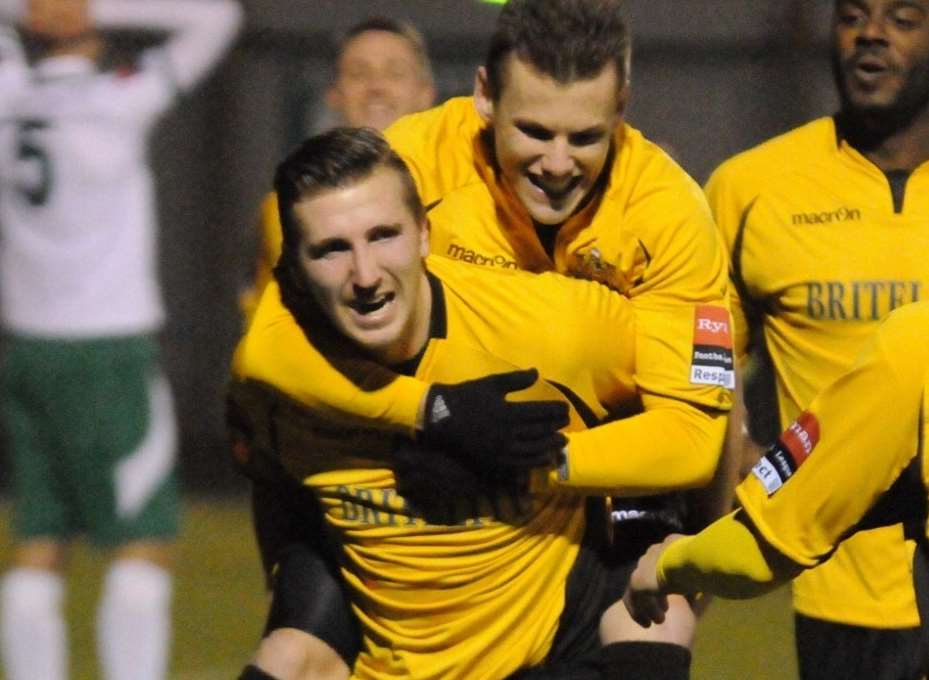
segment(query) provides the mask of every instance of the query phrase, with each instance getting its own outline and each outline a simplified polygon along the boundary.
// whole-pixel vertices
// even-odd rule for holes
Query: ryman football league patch
[[[732,390],[735,385],[730,317],[726,308],[709,305],[696,305],[695,312],[693,355],[689,382],[693,384],[718,385]]]

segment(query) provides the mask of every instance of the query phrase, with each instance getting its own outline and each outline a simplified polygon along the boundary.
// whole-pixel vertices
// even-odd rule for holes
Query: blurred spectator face
[[[53,41],[70,39],[89,34],[93,29],[87,0],[28,0],[27,13],[22,26],[30,33],[38,37]]]
[[[425,109],[433,104],[434,89],[413,48],[403,36],[388,31],[372,30],[359,34],[347,43],[339,59],[336,81],[327,92],[327,105],[339,114],[347,125],[372,127],[381,131],[402,115]]]

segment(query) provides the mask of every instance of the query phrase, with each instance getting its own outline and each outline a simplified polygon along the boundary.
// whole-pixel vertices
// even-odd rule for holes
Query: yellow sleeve
[[[651,180],[662,190],[635,204],[627,219],[636,225],[648,262],[638,282],[628,293],[635,321],[634,380],[645,412],[581,432],[570,434],[566,458],[568,479],[563,482],[581,487],[607,489],[619,494],[636,495],[703,486],[712,479],[721,453],[725,432],[725,412],[731,408],[734,374],[725,254],[701,190],[682,171],[667,161]]]
[[[277,283],[272,280],[266,287],[250,327],[236,351],[233,361],[233,373],[241,379],[253,379],[273,386],[295,400],[332,418],[377,429],[390,429],[412,436],[415,432],[419,408],[429,387],[427,383],[411,377],[399,375],[376,363],[356,356],[326,358],[310,342],[281,301]]]
[[[731,407],[731,390],[734,386],[731,322],[728,306],[728,275],[725,251],[702,191],[682,170],[667,160],[646,177],[656,190],[632,201],[623,220],[635,234],[647,263],[635,283],[626,293],[635,311],[636,331],[636,382],[641,392],[675,398],[712,409],[727,410]]]
[[[823,561],[897,479],[920,449],[921,408],[929,365],[929,347],[924,340],[929,329],[929,308],[923,302],[905,306],[890,315],[852,369],[821,392],[753,469],[736,491],[739,501],[766,542],[793,561],[809,568]]]
[[[585,431],[567,433],[569,440],[559,480],[562,485],[607,491],[617,495],[645,495],[664,491],[704,486],[713,477],[722,447],[726,429],[726,416],[722,412],[698,408],[683,401],[651,395],[643,395],[645,412],[601,425]]]
[[[280,256],[282,247],[282,230],[279,215],[276,195],[272,192],[266,195],[259,209],[258,229],[260,236],[259,248],[256,258],[253,284],[240,295],[240,305],[247,324],[253,317],[262,293],[264,289],[272,277],[272,271]]]
[[[658,582],[667,592],[712,594],[734,599],[752,598],[766,593],[794,577],[801,571],[800,567],[764,548],[746,524],[738,520],[736,511],[716,521],[697,534],[685,537],[671,544],[661,555],[656,566]]]
[[[749,349],[749,323],[740,293],[745,294],[744,285],[741,279],[738,255],[736,251],[739,246],[738,240],[740,231],[756,196],[742,185],[739,179],[740,174],[733,161],[731,161],[722,165],[713,173],[705,186],[705,191],[713,217],[723,240],[727,255],[730,279],[729,300],[733,321],[733,337],[736,360],[741,365]]]

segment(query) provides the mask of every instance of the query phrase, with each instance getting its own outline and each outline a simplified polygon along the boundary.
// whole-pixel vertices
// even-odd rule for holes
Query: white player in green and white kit
[[[177,495],[174,473],[176,435],[170,389],[159,368],[156,335],[165,315],[157,278],[155,196],[147,156],[148,136],[159,117],[208,73],[233,41],[243,16],[236,0],[23,0],[13,20],[42,53],[25,88],[4,100],[0,121],[0,310],[6,353],[0,393],[12,459],[15,551],[0,590],[2,656],[7,680],[64,679],[67,675],[67,644],[62,612],[63,571],[69,541],[80,533],[113,551],[98,610],[97,625],[101,675],[108,679],[157,680],[165,676],[170,633],[171,549],[177,525]],[[152,30],[168,34],[164,44],[144,51],[134,68],[103,72],[97,68],[104,44],[98,30]]]

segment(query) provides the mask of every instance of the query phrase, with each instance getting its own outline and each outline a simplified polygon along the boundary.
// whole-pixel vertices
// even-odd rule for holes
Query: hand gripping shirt
[[[929,263],[923,255],[929,245],[929,165],[924,164],[908,176],[887,176],[839,136],[832,118],[821,118],[725,162],[708,181],[707,191],[715,216],[731,254],[733,306],[737,358],[754,346],[766,345],[774,367],[781,428],[788,426],[821,389],[848,368],[864,342],[891,310],[924,297],[929,283]],[[913,545],[904,543],[900,526],[862,533],[847,541],[825,565],[802,575],[794,584],[794,608],[810,617],[878,628],[917,626],[918,619],[908,565]]]
[[[546,254],[522,205],[497,183],[481,121],[470,98],[457,98],[429,111],[402,118],[384,134],[409,166],[424,202],[429,208],[431,251],[436,254],[491,270],[556,271],[601,282],[625,296],[632,303],[636,318],[637,377],[643,394],[676,394],[692,405],[723,411],[730,407],[733,373],[730,352],[710,335],[695,345],[695,326],[722,322],[727,327],[712,326],[728,338],[726,259],[701,190],[669,157],[627,125],[617,132],[603,190],[559,230],[553,259]],[[326,389],[338,378],[322,379],[327,367],[312,347],[305,347],[291,367],[303,367],[305,385],[295,398],[379,421],[383,427],[413,432],[417,410],[429,385],[406,376],[350,397]],[[628,446],[641,443],[644,456],[659,440],[702,458],[707,452],[692,449],[688,433],[672,424],[665,430],[662,414],[640,420],[643,438]],[[571,436],[569,450],[588,457],[617,445],[608,429],[598,428]],[[274,295],[260,302],[270,307],[281,304]]]
[[[839,544],[863,522],[875,521],[876,513],[913,523],[915,530],[926,534],[927,475],[926,408],[929,385],[929,304],[918,302],[891,313],[850,370],[826,387],[789,427],[737,489],[738,498],[756,534],[737,529],[729,516],[699,535],[671,545],[659,561],[659,579],[676,590],[698,590],[744,597],[759,593],[758,585],[772,586],[789,578],[793,569],[763,556],[757,537],[737,551],[730,544],[756,535],[796,566],[808,569],[827,561]]]

